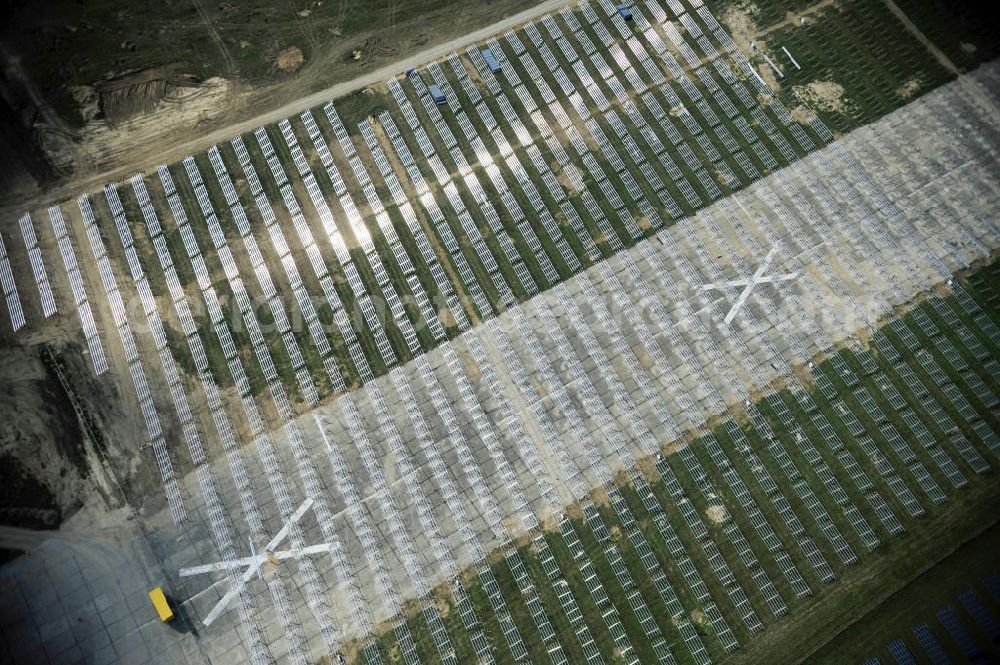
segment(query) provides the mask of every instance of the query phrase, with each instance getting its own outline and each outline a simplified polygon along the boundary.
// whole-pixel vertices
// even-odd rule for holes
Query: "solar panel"
[[[930,660],[935,665],[947,665],[951,662],[937,638],[931,631],[927,624],[921,623],[913,625],[912,629],[923,650]]]
[[[983,656],[982,651],[976,642],[966,628],[961,622],[951,607],[946,606],[936,611],[935,615],[951,636],[959,647],[962,652],[971,662]]]
[[[891,654],[899,665],[916,665],[916,661],[905,644],[900,640],[896,639],[891,641],[887,645]]]

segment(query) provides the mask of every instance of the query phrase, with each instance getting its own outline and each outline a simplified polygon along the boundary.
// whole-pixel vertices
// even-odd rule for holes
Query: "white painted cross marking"
[[[248,557],[185,568],[180,570],[180,577],[187,577],[227,570],[231,568],[243,568],[249,566],[258,566],[269,561],[279,561],[304,556],[329,552],[332,548],[331,543],[322,543],[298,548],[266,552]]]
[[[725,317],[724,322],[729,325],[739,310],[747,300],[753,288],[759,284],[772,283],[778,283],[793,280],[799,275],[796,271],[782,275],[764,275],[770,265],[774,255],[777,250],[772,248],[754,274],[748,279],[740,279],[717,283],[711,283],[701,286],[700,290],[710,290],[714,289],[721,290],[728,288],[743,288],[742,292]]]
[[[232,568],[246,567],[241,577],[227,592],[203,620],[203,624],[207,626],[214,622],[254,576],[259,573],[260,565],[273,556],[279,559],[294,557],[299,551],[295,550],[279,553],[286,556],[280,556],[268,554],[286,538],[292,526],[300,520],[304,514],[313,505],[313,500],[307,498],[291,516],[287,522],[263,549],[263,553],[259,555],[255,554],[251,557],[229,562],[221,562],[182,569],[178,573],[183,577]],[[302,548],[303,551],[310,548]]]

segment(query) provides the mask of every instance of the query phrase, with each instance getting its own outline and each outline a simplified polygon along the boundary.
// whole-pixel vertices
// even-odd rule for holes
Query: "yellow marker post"
[[[174,618],[174,614],[169,604],[161,587],[157,587],[152,590],[148,594],[162,622],[168,622]]]

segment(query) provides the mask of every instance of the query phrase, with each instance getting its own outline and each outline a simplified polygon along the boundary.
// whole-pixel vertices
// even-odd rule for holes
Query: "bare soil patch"
[[[482,373],[478,364],[472,356],[466,351],[461,350],[458,352],[467,374],[472,381],[478,383],[482,378]]]
[[[301,67],[305,60],[304,54],[300,48],[296,46],[291,46],[280,51],[275,58],[275,68],[284,72],[291,72],[295,71]]]
[[[906,81],[906,82],[895,90],[895,94],[900,98],[905,100],[911,98],[921,89],[923,82],[920,76],[914,76]]]
[[[124,158],[135,151],[146,147],[151,135],[158,134],[161,139],[178,138],[195,128],[208,127],[219,119],[219,108],[225,106],[233,89],[232,84],[223,78],[211,78],[196,87],[173,87],[166,90],[149,112],[133,115],[114,123],[105,118],[87,124],[79,133],[79,163],[96,163]]]
[[[557,516],[550,514],[543,517],[540,521],[540,529],[546,533],[555,533],[559,531],[560,527],[560,522]]]
[[[660,478],[660,475],[656,467],[656,460],[652,457],[647,456],[637,460],[636,466],[642,475],[648,482],[653,483],[657,482]]]
[[[640,367],[646,371],[652,370],[655,365],[655,362],[644,346],[640,345],[636,345],[632,347],[633,352],[636,356]]]
[[[201,84],[200,78],[192,74],[186,74],[179,70],[179,65],[149,68],[97,82],[92,87],[96,100],[89,98],[87,87],[77,88],[74,97],[80,102],[85,118],[89,113],[88,104],[95,100],[97,104],[97,114],[90,119],[106,118],[112,124],[119,122],[141,113],[148,113],[154,110],[160,101],[179,88],[194,88]]]
[[[606,507],[610,506],[610,500],[606,491],[603,487],[597,487],[592,489],[590,495],[591,499],[596,506]]]
[[[707,518],[714,524],[721,524],[727,521],[729,517],[728,511],[724,505],[717,504],[708,506],[705,512]]]
[[[577,191],[572,182],[566,174],[561,166],[556,162],[552,162],[550,165],[551,170],[556,176],[557,180],[566,191],[571,193]]]
[[[738,5],[727,8],[721,17],[721,22],[728,30],[732,38],[744,53],[751,53],[754,49],[757,32],[757,26],[752,17],[758,11],[755,5],[745,3],[742,7]],[[763,48],[760,44],[755,45]]]
[[[820,110],[842,114],[850,113],[850,102],[844,98],[844,87],[835,82],[817,80],[805,85],[794,86],[793,90],[804,102]]]
[[[815,113],[806,106],[800,105],[791,109],[790,114],[793,119],[797,122],[804,125],[809,124],[816,118]]]
[[[398,44],[382,35],[375,34],[368,38],[362,45],[352,48],[348,55],[349,60],[356,62],[363,62],[381,58],[396,56],[400,50]]]
[[[773,69],[766,63],[762,63],[758,65],[757,70],[761,77],[770,89],[776,93],[781,91],[782,87]]]

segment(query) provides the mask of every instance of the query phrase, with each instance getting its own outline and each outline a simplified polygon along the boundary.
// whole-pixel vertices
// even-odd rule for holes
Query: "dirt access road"
[[[129,176],[137,171],[148,172],[158,165],[177,161],[236,135],[251,131],[262,125],[274,122],[307,109],[384,81],[408,68],[422,65],[456,50],[462,50],[470,43],[487,38],[570,4],[573,0],[546,0],[535,6],[472,32],[417,52],[407,57],[348,81],[338,83],[317,92],[296,99],[271,110],[248,119],[225,125],[179,142],[173,137],[165,137],[152,132],[147,140],[131,138],[126,157],[114,167],[72,178],[38,196],[14,198],[4,202],[0,212],[0,218],[12,219],[27,210],[32,210],[65,200],[81,193],[97,189],[108,183]],[[184,108],[178,108],[177,112],[182,113]]]

